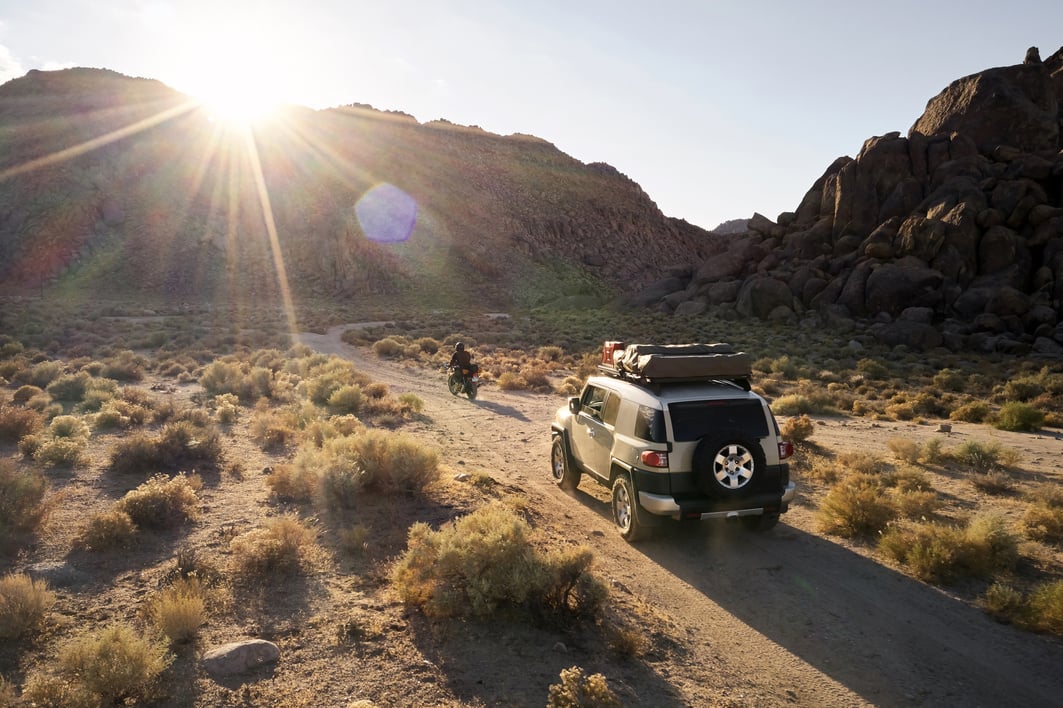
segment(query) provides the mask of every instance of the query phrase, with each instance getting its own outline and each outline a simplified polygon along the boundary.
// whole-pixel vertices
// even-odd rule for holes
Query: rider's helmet
[[[459,351],[464,351],[465,347],[463,343],[464,342],[457,342],[455,345],[455,350],[461,352]]]

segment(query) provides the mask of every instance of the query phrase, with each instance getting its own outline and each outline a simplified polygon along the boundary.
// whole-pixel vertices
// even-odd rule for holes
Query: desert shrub
[[[1003,395],[1006,401],[1027,402],[1039,396],[1044,390],[1039,380],[1035,377],[1024,377],[1017,379],[1013,379],[1004,384],[1003,391]]]
[[[887,367],[877,360],[867,358],[863,358],[858,361],[855,368],[865,377],[872,380],[881,380],[887,378],[889,374]]]
[[[956,408],[949,414],[949,418],[955,421],[975,423],[980,423],[986,420],[989,416],[991,412],[989,405],[982,401],[971,401]]]
[[[299,432],[288,417],[276,411],[265,409],[256,411],[250,427],[251,436],[260,446],[265,451],[276,452],[284,450],[298,437]]]
[[[316,467],[308,458],[318,458],[321,453],[317,450],[300,450],[291,464],[285,464],[274,466],[265,481],[274,496],[280,501],[307,502],[311,501],[319,488],[321,479]]]
[[[39,441],[33,452],[33,459],[48,466],[59,467],[72,467],[80,465],[84,460],[84,452],[88,439],[80,437],[54,437],[44,436]]]
[[[90,434],[89,426],[79,417],[70,415],[62,415],[54,417],[48,427],[48,434],[54,438],[82,438],[87,439]]]
[[[949,581],[959,577],[989,577],[996,572],[1013,568],[1018,556],[1017,538],[1007,529],[1002,517],[991,515],[976,517],[964,528],[927,522],[892,525],[882,536],[879,542],[880,551],[909,568],[916,577],[929,581]]]
[[[935,387],[943,391],[956,392],[963,391],[967,383],[966,377],[962,372],[947,368],[943,369],[933,376],[932,381]]]
[[[92,515],[78,537],[78,544],[91,550],[104,551],[119,548],[128,547],[136,536],[137,528],[129,514],[116,508]]]
[[[795,416],[790,418],[782,425],[782,435],[784,439],[794,442],[801,442],[809,439],[815,431],[815,424],[813,420],[806,415]]]
[[[547,362],[555,362],[560,361],[564,354],[562,347],[554,345],[548,345],[537,348],[536,357],[541,360]]]
[[[522,609],[537,614],[569,613],[595,615],[607,595],[604,587],[588,573],[592,555],[584,548],[548,555],[537,552],[528,539],[530,528],[525,521],[499,504],[490,504],[456,520],[436,532],[421,521],[410,528],[407,549],[392,568],[392,581],[404,603],[420,607],[430,616],[461,616],[488,617],[500,612]]]
[[[884,493],[885,487],[882,477],[858,471],[843,478],[827,492],[816,514],[819,527],[825,532],[851,538],[870,536],[882,530],[898,513],[889,496]]]
[[[993,583],[979,599],[979,603],[988,614],[1004,621],[1023,623],[1023,616],[1027,612],[1026,600],[1022,593],[1009,584],[999,581]]]
[[[418,396],[411,392],[404,392],[398,396],[398,401],[402,409],[419,415],[424,409],[424,401]]]
[[[110,471],[121,474],[213,468],[219,465],[222,455],[221,441],[217,431],[212,425],[198,426],[187,420],[169,423],[157,438],[142,434],[133,435],[118,442],[112,451],[110,461]]]
[[[160,590],[149,601],[147,613],[156,627],[174,643],[184,643],[193,639],[204,622],[206,617],[205,588],[199,578],[193,575],[188,577],[179,577],[171,585]]]
[[[45,390],[54,400],[66,403],[80,402],[85,394],[91,377],[86,372],[79,372],[75,374],[66,374],[60,376],[47,385]]]
[[[238,397],[233,394],[221,394],[212,398],[212,404],[217,422],[223,425],[232,425],[238,420],[240,408]]]
[[[441,345],[439,341],[430,337],[422,337],[415,340],[414,343],[421,351],[430,355],[436,354],[439,350]]]
[[[137,382],[143,378],[147,360],[143,357],[127,350],[105,360],[103,367],[100,372],[100,376],[118,381],[129,382]]]
[[[1063,545],[1063,504],[1052,503],[1052,497],[1047,499],[1043,498],[1034,499],[1027,507],[1022,518],[1022,525],[1025,533],[1029,538],[1046,543]]]
[[[370,532],[368,528],[360,523],[355,525],[343,528],[338,531],[338,537],[341,548],[346,552],[350,554],[356,554],[364,552],[368,546],[368,540],[370,536]]]
[[[24,404],[34,397],[44,392],[43,388],[31,385],[22,385],[14,393],[12,397],[13,403],[20,404]]]
[[[0,578],[0,639],[10,639],[19,637],[30,632],[39,626],[54,603],[56,598],[45,581],[35,580],[24,574],[10,573]]]
[[[940,438],[930,438],[922,445],[921,461],[927,464],[939,464],[945,461],[948,456],[944,449],[943,443]]]
[[[181,475],[171,478],[163,473],[152,477],[122,497],[115,505],[117,511],[126,513],[138,528],[169,528],[194,519],[198,516],[199,499],[197,493],[202,485],[200,478],[196,475],[189,476]]]
[[[371,399],[382,399],[388,396],[389,392],[389,388],[387,384],[379,382],[374,382],[362,387],[361,388],[365,396]]]
[[[292,516],[281,516],[268,521],[264,528],[257,528],[236,537],[230,543],[233,570],[240,575],[261,577],[294,575],[304,568],[314,543],[314,532]]]
[[[497,384],[500,389],[505,391],[524,390],[529,388],[528,383],[522,375],[509,371],[501,373],[497,380]]]
[[[352,438],[364,486],[375,491],[388,492],[418,492],[438,477],[438,452],[424,446],[412,437],[378,430],[370,430],[363,434]]]
[[[329,408],[340,414],[356,414],[361,407],[364,399],[363,391],[358,385],[345,385],[338,388],[329,395],[327,402]]]
[[[917,463],[920,458],[920,448],[919,444],[909,438],[892,438],[887,441],[887,447],[899,461],[911,464]]]
[[[389,358],[396,358],[400,356],[405,352],[406,346],[405,342],[395,337],[388,337],[379,340],[372,345],[372,351],[378,356]]]
[[[74,696],[91,696],[98,705],[115,705],[128,702],[150,702],[155,696],[156,681],[174,659],[162,643],[139,634],[134,628],[125,624],[115,624],[102,630],[87,633],[70,641],[60,649],[58,664],[58,678],[69,684]],[[33,692],[27,689],[31,703],[35,700]]]
[[[39,431],[43,426],[43,417],[37,411],[19,406],[0,405],[0,442],[18,442],[22,437]]]
[[[831,398],[825,395],[812,395],[800,393],[795,393],[782,396],[771,402],[771,410],[778,415],[794,416],[806,414],[829,414],[835,412]]]
[[[1013,492],[1016,487],[1016,482],[1012,475],[1006,471],[997,469],[984,472],[976,472],[970,475],[968,479],[975,488],[987,494],[1007,494]]]
[[[972,440],[962,444],[952,452],[952,456],[956,461],[969,466],[979,472],[988,472],[1000,465],[1004,452],[1000,443],[992,442],[985,443]]]
[[[624,704],[609,687],[606,678],[601,674],[585,675],[583,669],[577,666],[560,671],[560,683],[551,685],[549,689],[547,708],[620,708]]]
[[[1031,592],[1028,602],[1028,622],[1033,628],[1063,635],[1063,580],[1056,580],[1039,585]]]
[[[43,389],[62,374],[62,366],[57,362],[48,360],[39,362],[27,369],[22,369],[15,374],[14,379],[18,383],[31,385]]]
[[[0,549],[7,545],[15,535],[34,531],[48,514],[49,509],[44,500],[48,487],[46,479],[36,470],[20,471],[12,461],[0,458]]]
[[[1036,431],[1042,428],[1045,417],[1043,413],[1029,404],[1013,401],[1004,404],[993,422],[994,427],[1002,430],[1013,431]]]

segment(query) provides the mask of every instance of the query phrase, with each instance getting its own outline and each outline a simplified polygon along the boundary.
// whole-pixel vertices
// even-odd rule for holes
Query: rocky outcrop
[[[775,222],[755,214],[746,233],[716,238],[710,255],[658,303],[662,310],[677,309],[687,300],[706,301],[722,311],[764,319],[783,317],[783,307],[808,323],[846,322],[864,317],[882,341],[925,349],[941,345],[1044,354],[1063,342],[1063,157],[1060,127],[1063,116],[1063,48],[1043,62],[1033,47],[1022,65],[992,69],[957,80],[931,100],[906,137],[897,132],[868,139],[855,158],[838,158],[812,186],[794,212],[783,213]],[[724,285],[732,299],[721,301]]]

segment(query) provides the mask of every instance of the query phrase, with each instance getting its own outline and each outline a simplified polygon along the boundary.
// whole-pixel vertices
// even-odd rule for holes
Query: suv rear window
[[[652,442],[666,442],[667,438],[664,421],[664,411],[643,405],[639,405],[637,412],[633,433],[634,437]]]
[[[755,400],[713,400],[676,403],[668,405],[675,441],[680,442],[695,441],[710,433],[725,429],[740,430],[752,437],[761,438],[766,437],[769,433],[766,420],[761,403]]]

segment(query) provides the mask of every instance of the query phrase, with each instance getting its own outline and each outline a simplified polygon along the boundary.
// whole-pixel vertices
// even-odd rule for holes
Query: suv
[[[664,518],[681,519],[735,518],[754,530],[772,529],[796,493],[785,460],[793,454],[793,444],[782,441],[778,426],[765,399],[749,390],[749,357],[725,345],[622,346],[609,341],[604,349],[600,375],[590,376],[581,393],[559,409],[552,425],[551,469],[555,482],[566,491],[574,490],[585,473],[612,490],[612,515],[622,537],[633,542]]]

